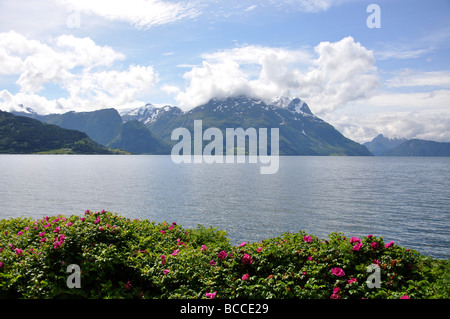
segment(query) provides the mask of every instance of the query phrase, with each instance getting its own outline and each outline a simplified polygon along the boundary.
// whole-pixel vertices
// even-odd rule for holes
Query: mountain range
[[[30,109],[14,114],[28,116],[46,123],[58,125],[63,128],[79,130],[86,133],[95,141],[100,144],[140,154],[170,154],[171,147],[178,141],[171,141],[172,130],[182,126],[193,132],[194,120],[202,120],[204,128],[215,127],[225,132],[225,128],[279,128],[279,149],[280,155],[357,155],[372,156],[366,147],[345,137],[331,125],[327,123],[313,114],[306,103],[298,98],[294,99],[281,98],[268,104],[261,100],[242,96],[222,99],[212,99],[207,103],[196,107],[188,111],[183,111],[175,106],[154,107],[151,103],[140,108],[118,112],[114,109],[104,109],[91,112],[71,112],[59,114],[40,115]]]
[[[392,138],[384,137],[381,133],[371,141],[363,144],[376,156],[422,156],[445,157],[450,156],[450,143],[416,139],[396,138]]]
[[[62,128],[81,131],[85,133],[95,142],[110,148],[119,149],[137,154],[170,154],[172,146],[178,142],[171,140],[172,131],[179,127],[184,127],[193,132],[194,120],[202,120],[203,128],[214,127],[219,128],[224,134],[226,128],[279,128],[279,155],[344,155],[353,156],[392,155],[387,150],[393,150],[409,140],[398,138],[387,138],[381,135],[362,145],[345,137],[331,125],[314,115],[306,103],[300,99],[279,98],[268,104],[262,100],[244,96],[219,99],[215,98],[204,104],[187,111],[182,111],[179,107],[167,105],[162,107],[157,107],[150,103],[138,108],[119,111],[113,108],[102,109],[89,112],[69,112],[62,114],[39,115],[31,109],[23,107],[13,114],[33,118],[45,123],[56,125]],[[407,150],[398,149],[396,156],[407,156],[424,153],[411,151],[411,147]],[[446,151],[429,151],[428,154],[446,154]],[[438,143],[432,149],[445,146]],[[413,148],[418,147],[419,143],[413,142]],[[423,141],[420,145],[428,144],[429,141]]]

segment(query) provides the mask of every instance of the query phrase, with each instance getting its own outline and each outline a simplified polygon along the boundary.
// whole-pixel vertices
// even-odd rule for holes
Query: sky
[[[380,134],[390,137],[418,138],[450,143],[450,0],[419,1],[411,0],[266,0],[262,1],[242,0],[196,0],[174,1],[150,0],[0,0],[0,110],[10,111],[30,107],[40,114],[88,111],[104,108],[129,109],[151,103],[157,106],[174,105],[186,110],[205,103],[212,98],[246,95],[269,102],[278,97],[299,97],[307,103],[313,113],[331,124],[347,137],[361,143],[368,141]]]

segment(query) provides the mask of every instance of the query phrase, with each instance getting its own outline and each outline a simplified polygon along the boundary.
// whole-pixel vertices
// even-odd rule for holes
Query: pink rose
[[[245,264],[250,265],[253,261],[250,255],[246,254],[244,254],[242,258],[242,262]]]
[[[341,277],[345,275],[345,273],[343,269],[338,267],[336,267],[331,269],[331,273],[338,277]]]
[[[385,248],[388,248],[394,245],[394,241],[392,241],[388,243],[385,245]]]
[[[244,281],[248,279],[249,278],[249,274],[247,272],[246,274],[242,276],[242,280]]]
[[[205,296],[211,299],[214,299],[216,295],[217,291],[216,291],[212,293],[206,293]]]
[[[257,251],[257,253],[261,252],[263,248],[262,247],[258,247],[256,251]]]
[[[212,260],[208,263],[212,266],[215,266],[216,262],[213,260]]]
[[[166,269],[163,270],[164,275],[166,275],[170,273],[170,270]]]
[[[360,243],[358,243],[352,247],[352,250],[357,251],[361,248],[363,244],[359,242]]]
[[[373,249],[377,249],[379,246],[380,245],[376,242],[372,242],[371,244],[371,248]]]
[[[311,242],[312,240],[311,236],[307,235],[309,236],[304,236],[303,239],[303,241],[307,242]]]
[[[351,237],[350,242],[351,243],[356,243],[354,242],[358,243],[361,243],[361,240],[359,238],[355,237]]]
[[[227,253],[225,251],[221,251],[220,253],[219,251],[218,258],[221,259],[225,259],[227,257]]]

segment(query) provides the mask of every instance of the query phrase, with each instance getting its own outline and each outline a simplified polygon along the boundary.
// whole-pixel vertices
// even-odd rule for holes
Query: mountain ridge
[[[0,111],[0,153],[15,154],[46,153],[61,154],[121,154],[125,153],[118,150],[113,150],[97,143],[91,140],[86,133],[75,130],[64,129],[56,125],[47,124],[32,118],[21,116],[17,116],[11,113]]]
[[[159,154],[170,154],[170,148],[177,142],[171,140],[171,132],[178,127],[184,127],[193,132],[193,120],[203,120],[203,127],[216,127],[223,131],[227,128],[279,128],[279,141],[280,155],[317,155],[324,156],[335,155],[358,156],[373,156],[366,147],[345,137],[331,125],[314,115],[305,101],[298,98],[291,99],[282,97],[267,103],[260,99],[251,98],[244,95],[239,97],[214,98],[206,103],[189,110],[185,111],[176,106],[169,106],[157,107],[150,103],[138,108],[119,111],[112,109],[105,109],[89,112],[69,112],[62,114],[39,115],[28,110],[28,116],[39,119],[47,123],[62,125],[66,128],[75,128],[85,132],[95,141],[101,144],[114,147],[119,146],[125,150],[140,153]],[[155,143],[147,143],[146,148],[153,148],[148,152],[144,152],[137,145],[146,145],[144,126],[154,138]],[[124,129],[135,130],[136,134],[140,136],[141,142],[137,142],[138,138],[134,139],[131,134],[123,134]],[[137,121],[132,124],[126,124],[132,121]],[[125,141],[119,141],[124,136]],[[135,148],[131,149],[133,142]]]

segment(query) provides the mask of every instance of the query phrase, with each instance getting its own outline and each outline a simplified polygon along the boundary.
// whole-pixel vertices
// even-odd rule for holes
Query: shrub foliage
[[[435,260],[370,235],[363,238],[347,238],[341,233],[332,233],[325,241],[303,232],[285,234],[256,243],[245,243],[235,246],[231,244],[224,231],[199,225],[196,229],[185,229],[175,223],[158,223],[147,220],[128,219],[114,213],[86,211],[83,216],[65,216],[48,217],[35,221],[29,218],[0,219],[0,298],[165,298],[195,299],[200,298],[331,298],[335,299],[358,298],[449,298],[449,260]],[[79,279],[81,287],[69,287],[68,278],[77,274],[67,270],[69,265],[76,265],[80,268]]]

